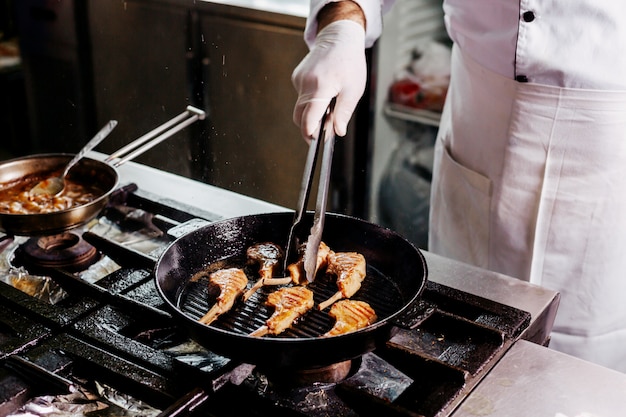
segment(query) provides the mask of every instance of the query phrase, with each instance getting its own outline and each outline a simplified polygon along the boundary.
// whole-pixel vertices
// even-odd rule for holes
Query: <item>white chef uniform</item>
[[[587,0],[444,0],[445,22],[454,42],[451,83],[442,119],[435,154],[429,250],[456,259],[522,279],[559,291],[562,297],[551,342],[553,348],[626,372],[626,225],[626,43],[626,2]],[[384,1],[358,1],[367,5],[368,32],[376,33],[377,15]]]

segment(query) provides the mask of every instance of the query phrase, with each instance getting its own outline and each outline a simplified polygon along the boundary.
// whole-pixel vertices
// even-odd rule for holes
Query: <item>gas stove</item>
[[[228,205],[233,216],[261,211],[276,211],[274,206],[217,190],[210,203],[197,204],[198,194],[192,192],[182,197],[154,193],[156,187],[137,164],[129,164],[125,177],[135,180],[116,191],[99,217],[82,228],[59,235],[36,238],[14,237],[3,241],[0,261],[0,362],[0,415],[34,415],[47,415],[45,410],[81,407],[81,412],[95,410],[102,415],[139,415],[227,415],[346,416],[389,415],[438,417],[451,416],[519,339],[546,345],[559,296],[546,290],[540,297],[532,286],[527,297],[519,291],[521,283],[495,275],[479,281],[472,278],[481,272],[425,253],[430,277],[417,309],[427,311],[427,318],[413,330],[400,329],[386,345],[347,363],[338,364],[322,369],[305,369],[287,373],[276,373],[218,355],[197,344],[175,324],[156,288],[151,270],[161,252],[175,239],[193,229],[229,216]],[[164,174],[160,186],[170,180],[200,188],[208,195],[215,189]],[[479,293],[480,286],[500,281],[507,285],[494,286],[489,298]],[[216,210],[211,209],[216,199],[221,201]]]

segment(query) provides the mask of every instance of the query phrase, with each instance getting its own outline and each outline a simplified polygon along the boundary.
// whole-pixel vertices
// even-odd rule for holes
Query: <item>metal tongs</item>
[[[337,99],[333,98],[322,118],[318,137],[310,143],[304,170],[298,203],[290,231],[285,253],[284,266],[285,275],[287,272],[287,268],[291,260],[297,257],[299,243],[300,231],[303,225],[303,216],[306,211],[318,155],[323,143],[323,153],[314,218],[307,241],[304,256],[304,268],[308,282],[312,282],[315,278],[317,271],[317,255],[322,236],[330,181],[330,177],[335,138],[333,123],[333,110]]]

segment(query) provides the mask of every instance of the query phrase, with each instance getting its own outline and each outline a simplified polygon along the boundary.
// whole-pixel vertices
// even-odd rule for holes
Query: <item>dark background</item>
[[[19,65],[0,69],[0,158],[55,152],[74,153],[110,119],[118,120],[118,126],[96,150],[111,153],[182,112],[189,104],[207,111],[206,121],[196,123],[139,157],[135,161],[247,195],[292,208],[296,205],[307,147],[292,119],[293,106],[297,97],[290,80],[290,74],[308,50],[302,39],[305,18],[212,3],[177,0],[83,1],[1,0],[1,41],[19,44],[21,61]],[[366,171],[368,146],[362,146],[369,132],[368,103],[364,102],[350,126],[348,136],[337,141],[329,210],[366,217]]]

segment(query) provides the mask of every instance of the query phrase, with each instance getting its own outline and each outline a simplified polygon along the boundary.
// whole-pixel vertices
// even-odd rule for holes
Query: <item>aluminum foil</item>
[[[31,417],[100,416],[107,416],[152,417],[158,415],[161,411],[103,384],[96,382],[96,394],[85,390],[80,390],[67,394],[52,396],[41,396],[33,398],[8,417]]]
[[[29,295],[44,302],[51,304],[56,304],[67,297],[67,293],[57,284],[48,277],[35,275],[30,275],[25,269],[21,268],[11,268],[8,272],[1,275],[0,280]]]
[[[55,304],[67,297],[67,293],[57,284],[47,276],[31,275],[22,267],[14,267],[11,263],[15,250],[27,239],[22,237],[16,237],[12,243],[8,245],[0,254],[0,281],[1,281],[31,296],[49,304]]]

